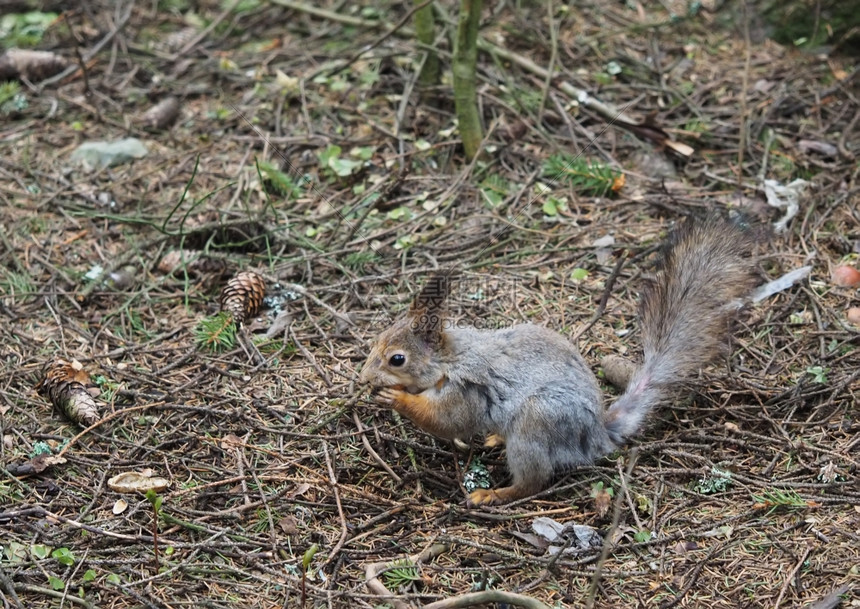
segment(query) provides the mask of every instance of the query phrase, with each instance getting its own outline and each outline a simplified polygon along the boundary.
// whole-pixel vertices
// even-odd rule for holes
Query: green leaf
[[[400,206],[391,210],[387,213],[387,217],[392,220],[408,219],[411,215],[410,211],[405,207]]]
[[[107,576],[106,581],[111,584],[118,585],[122,582],[121,581],[120,577],[116,574],[112,573]]]
[[[829,381],[827,381],[826,373],[830,370],[821,366],[814,366],[807,368],[806,372],[814,377],[814,382],[821,384],[825,384]]]
[[[303,556],[302,562],[303,568],[306,572],[318,549],[319,551],[319,547],[317,544],[313,544],[310,548],[307,549]]]
[[[576,282],[579,282],[585,279],[588,275],[588,271],[583,268],[575,268],[570,275],[570,279]]]
[[[375,151],[375,147],[371,146],[367,146],[365,147],[355,147],[350,150],[350,155],[358,158],[363,161],[369,161],[372,157]]]
[[[65,582],[61,579],[54,576],[49,576],[49,583],[52,589],[56,591],[64,590],[65,586]]]
[[[3,550],[3,554],[6,558],[7,561],[13,564],[17,564],[28,560],[26,546],[18,542],[11,541],[7,543],[4,543]]]
[[[548,216],[556,216],[558,212],[557,203],[554,198],[548,198],[544,203],[542,207],[543,213]]]
[[[634,534],[634,540],[639,543],[643,543],[647,542],[651,540],[651,532],[646,529],[642,529]]]
[[[51,548],[45,545],[41,544],[38,544],[31,546],[31,554],[38,559],[42,559],[47,558],[50,554]]]
[[[71,551],[67,548],[64,547],[55,549],[51,554],[53,558],[62,564],[66,566],[70,566],[74,564],[75,560],[74,556]]]
[[[44,34],[59,17],[56,13],[45,13],[33,11],[25,13],[11,13],[4,15],[0,19],[0,41],[6,47],[30,47],[35,46],[41,41]]]
[[[329,162],[332,158],[336,158],[340,156],[342,152],[341,147],[336,145],[330,145],[318,154],[320,163],[323,167],[329,167]]]
[[[338,157],[329,159],[328,166],[339,177],[347,177],[353,174],[356,170],[362,166],[362,162]]]
[[[400,250],[407,249],[411,247],[415,244],[415,239],[412,235],[407,235],[398,238],[395,242],[393,246],[394,250]]]
[[[97,575],[94,569],[89,569],[83,574],[82,578],[83,582],[87,583],[95,580]]]
[[[487,189],[482,189],[481,192],[485,198],[490,207],[497,207],[504,200],[504,196],[500,193],[496,191]]]
[[[605,485],[603,481],[598,481],[592,484],[592,489],[590,495],[591,497],[595,497],[603,490]],[[614,497],[614,489],[611,485],[605,488],[605,490],[610,497]]]

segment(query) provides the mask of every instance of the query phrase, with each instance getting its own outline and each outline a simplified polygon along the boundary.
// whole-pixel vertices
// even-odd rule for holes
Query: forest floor
[[[439,19],[442,84],[426,90],[415,81],[424,53],[411,35],[410,4],[165,0],[87,3],[50,22],[36,48],[56,53],[70,68],[58,77],[4,85],[0,129],[0,426],[0,593],[5,607],[420,607],[453,607],[456,596],[488,589],[521,594],[550,607],[809,607],[860,606],[860,342],[848,310],[860,306],[857,288],[835,285],[831,271],[860,258],[860,137],[857,58],[777,44],[726,8],[673,17],[661,3],[492,3],[484,8],[478,69],[485,152],[473,163],[464,158],[456,126],[449,73],[451,22]],[[457,267],[451,310],[468,323],[498,327],[529,320],[573,338],[596,373],[603,355],[640,356],[635,304],[668,229],[685,216],[732,208],[771,226],[786,212],[766,204],[765,182],[800,187],[797,214],[759,246],[757,272],[761,284],[809,264],[809,276],[745,309],[726,355],[687,384],[681,398],[658,410],[630,445],[593,465],[559,475],[547,491],[507,506],[470,510],[465,503],[464,477],[507,481],[503,450],[475,446],[465,455],[377,405],[357,377],[373,336],[404,309],[432,269]],[[219,296],[230,276],[253,269],[264,278],[269,298],[232,345],[217,347]],[[36,387],[58,359],[76,363],[73,377],[89,385],[99,411],[95,425],[74,423]],[[80,143],[140,139],[146,156],[103,168],[86,168],[71,157]],[[120,494],[107,481],[119,473],[148,470],[169,482],[154,504],[141,494]],[[540,536],[541,518],[588,527],[599,541],[588,548]],[[648,126],[629,129],[576,97],[576,88]],[[401,560],[374,580],[392,592],[368,585],[368,570]],[[172,95],[179,103],[154,119],[149,110]],[[576,169],[561,174],[546,165],[553,154]],[[456,2],[436,2],[456,17]],[[554,66],[553,79],[533,68]]]

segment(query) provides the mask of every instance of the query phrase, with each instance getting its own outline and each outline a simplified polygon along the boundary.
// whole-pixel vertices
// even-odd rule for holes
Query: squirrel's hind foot
[[[505,445],[505,438],[499,434],[491,433],[484,439],[483,447],[488,448],[492,448]]]
[[[467,499],[467,506],[472,507],[498,505],[504,504],[527,496],[532,494],[532,490],[514,486],[510,486],[497,489],[479,489],[470,493]]]

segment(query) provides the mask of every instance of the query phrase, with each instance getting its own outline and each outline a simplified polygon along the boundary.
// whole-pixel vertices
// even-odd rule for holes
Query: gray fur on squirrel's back
[[[516,480],[535,476],[544,479],[547,472],[562,466],[589,463],[614,448],[603,425],[602,396],[595,377],[575,346],[563,336],[546,328],[531,324],[521,324],[504,330],[484,331],[468,328],[446,330],[447,344],[454,359],[464,365],[450,368],[448,382],[461,388],[468,404],[480,404],[484,414],[475,413],[475,420],[487,423],[478,433],[497,433],[506,438],[509,465]],[[534,444],[536,437],[545,440],[542,452]],[[546,463],[534,462],[538,452]],[[464,431],[469,429],[468,422],[464,421]]]

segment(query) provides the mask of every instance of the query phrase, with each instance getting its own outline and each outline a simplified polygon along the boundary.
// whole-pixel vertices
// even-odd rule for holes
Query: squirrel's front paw
[[[402,390],[389,387],[381,388],[376,395],[376,401],[381,405],[389,407],[395,407],[397,404],[402,402],[402,396],[406,393]]]
[[[470,493],[467,500],[467,505],[471,507],[495,505],[501,502],[496,492],[490,489],[479,489]]]

